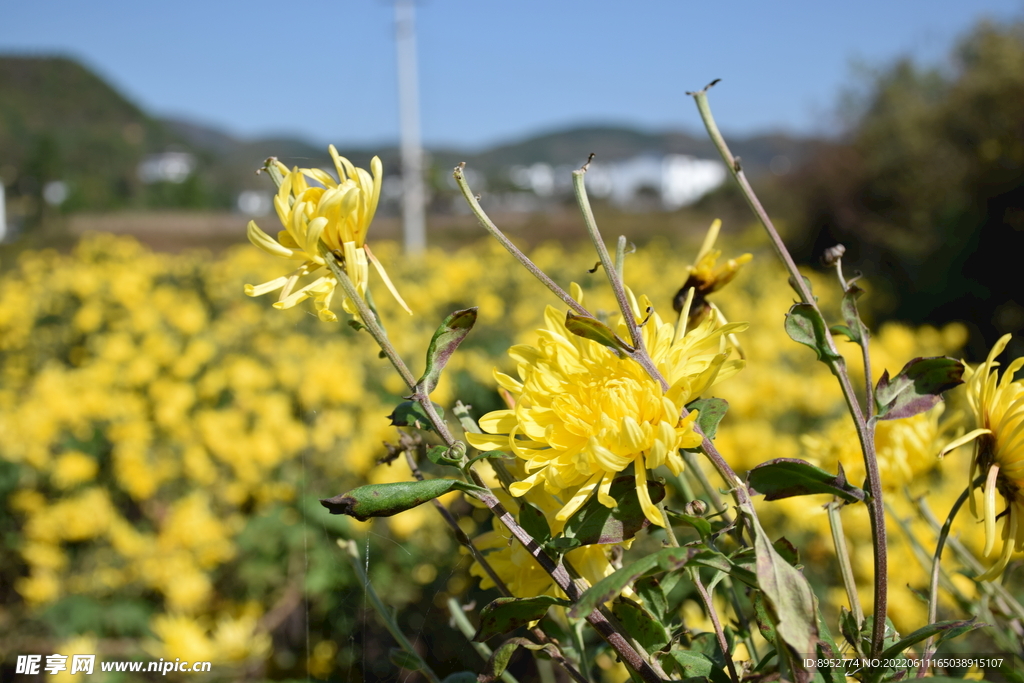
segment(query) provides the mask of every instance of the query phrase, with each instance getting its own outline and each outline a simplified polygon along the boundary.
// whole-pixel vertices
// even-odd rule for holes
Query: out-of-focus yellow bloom
[[[1013,552],[1024,550],[1024,380],[1013,381],[1014,374],[1024,366],[1024,357],[1015,359],[1004,371],[1000,380],[995,359],[1005,348],[1012,337],[1008,333],[995,343],[984,363],[975,369],[965,368],[968,400],[975,417],[977,428],[947,446],[946,451],[976,439],[975,453],[971,465],[970,482],[980,473],[984,478],[982,489],[983,506],[979,514],[973,494],[970,501],[972,512],[983,521],[985,530],[985,556],[992,555],[997,535],[997,520],[1003,518],[1001,537],[1003,542],[1002,550],[995,564],[978,579],[991,581],[998,578],[1009,562]],[[1006,508],[997,514],[997,494],[1002,496]]]
[[[679,313],[683,309],[688,290],[693,289],[694,293],[688,316],[688,325],[697,325],[711,311],[712,306],[705,298],[710,294],[719,290],[734,279],[742,266],[752,260],[752,254],[747,253],[735,258],[728,259],[722,266],[717,264],[722,252],[714,248],[721,226],[721,220],[716,219],[710,227],[693,265],[688,266],[688,278],[675,296],[673,302],[674,309]]]
[[[274,308],[288,309],[308,298],[313,298],[320,320],[337,321],[330,307],[338,281],[328,267],[321,251],[321,242],[331,254],[341,262],[341,266],[354,284],[360,296],[365,297],[369,276],[368,264],[372,263],[397,301],[408,311],[407,307],[379,262],[365,244],[365,238],[379,201],[382,178],[382,164],[377,156],[370,161],[372,174],[354,166],[331,145],[329,150],[339,177],[337,181],[322,169],[296,168],[290,171],[280,162],[274,161],[284,178],[273,201],[284,230],[279,232],[276,240],[265,233],[251,220],[246,233],[254,245],[273,255],[304,262],[290,274],[255,286],[246,284],[245,293],[251,297],[282,290]],[[357,312],[354,303],[345,298],[343,309],[354,316]],[[314,279],[297,288],[300,279],[308,276]],[[310,186],[307,177],[323,186]]]
[[[664,464],[677,475],[684,467],[677,449],[697,447],[702,439],[693,431],[695,412],[680,420],[681,409],[718,381],[741,369],[742,361],[729,361],[726,334],[746,327],[745,323],[720,326],[713,317],[676,340],[676,328],[653,313],[642,331],[647,349],[669,386],[667,392],[634,360],[618,356],[603,345],[568,332],[561,312],[549,306],[545,314],[546,327],[538,331],[538,346],[516,345],[508,352],[518,363],[519,380],[495,371],[497,383],[515,398],[515,409],[494,411],[480,418],[480,428],[494,436],[466,434],[471,444],[480,449],[508,449],[524,461],[529,476],[511,486],[512,495],[521,496],[543,481],[547,493],[573,492],[555,518],[564,522],[596,491],[601,503],[612,508],[617,503],[608,493],[615,475],[634,464],[637,493],[648,520],[663,527],[664,519],[649,497],[646,471]],[[650,301],[644,296],[639,303],[629,293],[634,316],[640,321],[641,311],[650,310]],[[619,335],[628,337],[625,320],[619,320]],[[582,291],[574,284],[574,298],[581,299]]]

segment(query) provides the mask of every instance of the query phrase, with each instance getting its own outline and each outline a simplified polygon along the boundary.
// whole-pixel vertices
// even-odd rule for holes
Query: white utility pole
[[[405,252],[414,254],[422,252],[426,246],[425,211],[425,192],[423,180],[423,154],[420,134],[414,0],[395,0],[395,16],[400,124],[400,139],[403,185],[402,203]]]
[[[0,177],[0,242],[2,242],[6,236],[7,231],[6,218],[5,195],[5,189],[3,179]]]

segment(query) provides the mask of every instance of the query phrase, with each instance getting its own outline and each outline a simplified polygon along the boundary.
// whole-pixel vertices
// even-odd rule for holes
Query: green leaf
[[[648,652],[658,651],[665,647],[670,641],[670,635],[666,628],[649,612],[638,604],[619,598],[613,605],[612,612],[624,627],[626,633],[637,640]]]
[[[935,635],[940,635],[936,648],[941,642],[988,625],[973,618],[969,620],[953,620],[938,622],[923,627],[902,638],[894,645],[886,649],[880,656],[884,659],[896,656],[915,644]]]
[[[693,516],[666,508],[666,511],[671,518],[678,520],[691,527],[696,529],[702,541],[707,542],[711,539],[714,533],[713,527],[710,521],[706,518]]]
[[[844,472],[840,463],[838,475],[834,475],[803,460],[791,458],[777,458],[761,464],[750,470],[747,476],[748,484],[758,493],[765,494],[765,500],[770,501],[796,496],[820,494],[831,494],[851,503],[863,501],[865,497],[864,491],[848,483]]]
[[[364,485],[344,494],[327,499],[321,499],[320,503],[333,514],[347,515],[361,521],[376,517],[390,516],[418,506],[451,491],[460,490],[466,492],[482,491],[482,488],[452,479],[434,479],[430,480]]]
[[[464,671],[462,672],[458,672],[448,675],[441,683],[477,683],[478,678],[476,673]]]
[[[703,653],[683,650],[673,650],[668,654],[676,663],[683,678],[705,678],[715,683],[729,683],[729,677],[709,656]]]
[[[636,488],[635,477],[628,475],[614,478],[608,494],[618,502],[614,508],[609,508],[602,504],[595,494],[566,522],[563,534],[567,537],[578,539],[581,545],[618,543],[632,538],[650,523],[642,510]],[[665,498],[665,485],[650,479],[647,484],[649,494],[653,503],[656,504]]]
[[[618,351],[626,351],[630,353],[636,351],[633,347],[617,335],[612,329],[602,322],[594,318],[575,314],[567,312],[565,324],[568,331],[574,334],[591,340]]]
[[[443,445],[436,445],[427,450],[427,456],[430,461],[438,465],[457,466],[461,459],[457,457],[449,457],[453,450]]]
[[[908,362],[897,376],[890,380],[887,369],[883,373],[876,387],[875,394],[878,418],[887,420],[906,418],[928,410],[941,400],[942,393],[963,383],[964,366],[961,362],[951,358],[941,357],[916,358]]]
[[[518,517],[519,525],[530,534],[530,535],[537,543],[542,545],[548,541],[551,537],[551,533],[549,524],[544,514],[536,507],[529,503],[523,502],[521,506]]]
[[[761,591],[754,591],[752,601],[756,623],[761,634],[767,642],[772,643],[776,642],[777,635],[774,624],[766,606],[764,597]]]
[[[389,659],[391,663],[400,668],[410,671],[416,671],[420,670],[423,661],[417,656],[411,654],[400,648],[391,648],[389,652]]]
[[[503,674],[516,650],[521,647],[535,651],[543,650],[553,654],[554,646],[537,644],[525,638],[514,637],[507,640],[494,650],[486,665],[483,673],[475,680],[479,683],[493,683]]]
[[[541,619],[546,614],[549,607],[553,605],[560,605],[567,606],[571,603],[565,600],[549,596],[541,596],[533,598],[517,598],[505,597],[494,600],[482,609],[480,615],[480,626],[472,641],[482,642],[496,635],[509,632],[519,627]]]
[[[705,436],[709,439],[714,439],[719,424],[728,410],[729,405],[725,399],[717,398],[705,398],[696,400],[686,406],[687,410],[691,411],[695,410],[699,411],[697,422]]]
[[[797,653],[813,653],[818,640],[815,599],[807,579],[783,558],[774,547],[754,514],[751,504],[747,502],[740,507],[748,517],[754,532],[754,542],[758,585],[766,600],[766,607],[779,636]]]
[[[841,331],[854,342],[863,345],[867,332],[867,328],[860,319],[856,301],[865,291],[858,286],[852,284],[847,287],[840,305],[840,312],[846,324],[845,326],[834,326],[845,328]]]
[[[706,567],[729,573],[739,579],[749,583],[753,578],[750,573],[733,566],[725,556],[715,551],[697,546],[663,548],[613,572],[584,592],[570,610],[569,617],[576,618],[587,615],[598,606],[611,600],[618,595],[629,583],[655,569],[670,571],[689,565]]]
[[[543,547],[546,552],[555,559],[579,547],[582,545],[578,539],[566,537],[560,534],[546,542]]]
[[[634,590],[642,599],[644,604],[652,613],[656,617],[661,620],[665,618],[668,605],[666,592],[660,581],[656,578],[652,576],[639,578],[634,584]]]
[[[843,360],[842,356],[829,347],[827,326],[816,308],[809,304],[800,303],[792,306],[785,319],[785,329],[788,335],[795,341],[814,349],[819,360],[830,365]]]
[[[796,284],[795,279],[790,275],[787,281],[791,288],[796,292],[798,296],[802,296],[800,291]],[[808,277],[801,274],[800,276],[802,280],[808,291],[812,291],[812,285],[810,280]],[[814,295],[815,301],[817,301],[817,297]]]
[[[506,452],[498,450],[492,450],[477,455],[469,459],[467,466],[477,461],[485,459],[500,459],[508,456]]]
[[[442,371],[459,345],[466,337],[476,322],[477,316],[477,307],[460,310],[454,312],[444,319],[434,334],[429,344],[426,356],[426,368],[422,376],[417,383],[417,388],[428,396],[437,385]]]
[[[391,421],[391,425],[396,426],[412,426],[420,429],[424,429],[434,431],[433,426],[427,416],[426,412],[418,402],[410,401],[405,401],[397,406],[391,414],[387,416]],[[434,403],[433,406],[439,417],[443,417],[444,411],[440,405]]]

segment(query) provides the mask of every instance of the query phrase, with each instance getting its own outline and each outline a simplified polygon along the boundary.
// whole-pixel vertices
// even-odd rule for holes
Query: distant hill
[[[135,105],[93,72],[68,57],[0,56],[0,177],[8,188],[9,200],[26,214],[42,208],[42,189],[49,181],[65,181],[70,192],[63,211],[127,208],[231,208],[242,190],[269,190],[266,179],[253,173],[267,156],[276,156],[289,165],[329,165],[326,149],[302,140],[289,138],[243,139],[193,121],[156,118]],[[706,138],[677,131],[653,132],[618,126],[585,126],[547,132],[472,153],[449,149],[428,150],[429,176],[435,198],[454,191],[446,184],[452,166],[461,161],[486,177],[488,189],[511,188],[509,168],[540,163],[577,167],[594,151],[600,161],[616,161],[643,155],[683,154],[716,159],[715,151]],[[729,141],[751,176],[764,172],[775,157],[784,156],[795,166],[808,152],[811,141],[780,135],[764,135]],[[188,153],[196,164],[185,182],[141,183],[138,166],[146,156],[171,151]],[[397,146],[382,148],[346,148],[338,151],[364,166],[373,154],[380,155],[389,176],[401,171]]]

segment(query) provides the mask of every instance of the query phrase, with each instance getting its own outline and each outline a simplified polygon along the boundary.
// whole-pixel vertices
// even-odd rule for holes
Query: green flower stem
[[[627,240],[624,235],[620,235],[617,242],[615,258],[615,269],[620,280],[624,280],[624,263],[626,251]]]
[[[583,215],[588,232],[598,254],[600,261],[609,281],[630,335],[631,343],[635,350],[628,354],[643,366],[647,372],[661,384],[663,390],[668,390],[668,384],[655,365],[646,350],[643,338],[626,294],[620,272],[613,261],[601,236],[590,204],[585,185],[585,175],[589,161],[584,167],[572,172],[573,183],[578,204]]]
[[[870,332],[865,325],[860,324],[860,329],[862,357],[865,380],[865,414],[871,416],[875,410],[875,401],[873,379],[869,349]],[[846,280],[843,274],[841,257],[837,257],[835,264],[838,278],[845,294],[852,282]],[[851,304],[858,321],[860,321],[859,311],[855,299]]]
[[[871,658],[878,658],[883,650],[884,629],[887,612],[887,539],[883,495],[874,444],[874,419],[866,419],[856,396],[847,370],[830,333],[826,327],[825,338],[829,347],[841,360],[830,363],[830,368],[838,379],[849,410],[855,423],[865,464],[871,499],[868,504],[873,540],[874,572],[874,617],[871,641]],[[789,271],[791,284],[797,291],[803,303],[810,305],[820,314],[817,302],[770,219],[747,180],[738,160],[732,155],[713,118],[707,99],[707,91],[717,80],[701,91],[692,94],[708,133],[754,214],[764,227],[777,254]]]
[[[490,579],[494,582],[497,589],[505,596],[512,596],[511,592],[503,581],[487,560],[485,556],[459,526],[457,521],[446,507],[436,498],[431,501],[435,508],[453,532],[458,542],[469,550],[472,556],[483,569]],[[422,481],[424,477],[409,449],[406,449],[405,456],[408,464],[413,475],[417,480]]]
[[[419,671],[432,683],[442,683],[437,675],[422,658],[400,629],[391,612],[383,603],[370,582],[365,570],[357,547],[354,541],[338,539],[338,545],[346,552],[346,556],[363,585],[367,596],[388,630],[403,650],[418,661]]]
[[[447,425],[439,416],[428,396],[418,388],[416,380],[378,323],[376,317],[369,309],[345,271],[336,262],[332,254],[323,251],[325,260],[344,291],[356,307],[363,324],[413,392],[413,398],[422,406],[429,421],[443,441],[450,447],[456,442]],[[475,470],[469,471],[475,483],[487,491],[473,494],[485,504],[537,561],[540,566],[550,575],[570,600],[576,602],[582,592],[561,563],[556,564],[518,523],[514,517],[489,490]],[[626,664],[632,668],[648,683],[661,683],[661,678],[648,662],[631,646],[627,638],[596,608],[586,619],[613,648]]]
[[[941,565],[941,556],[953,522],[960,509],[969,496],[971,491],[975,486],[980,485],[983,478],[979,476],[976,480],[968,485],[952,506],[948,516],[939,533],[933,558],[929,587],[928,610],[928,624],[935,623],[937,619],[938,588]],[[934,651],[933,646],[934,637],[929,637],[925,644],[923,653],[926,664],[919,668],[917,674],[918,679],[924,677],[928,669],[927,663]]]
[[[706,588],[701,581],[698,568],[690,571],[692,580],[698,591],[704,604],[713,625],[717,639],[727,665],[732,683],[740,683],[726,638],[718,615],[712,599]]]
[[[466,616],[464,611],[456,598],[450,596],[447,601],[447,605],[454,624],[465,637],[473,648],[485,661],[489,660],[493,652],[487,643],[473,641],[476,631]],[[517,679],[507,670],[501,676],[501,680],[507,683],[518,683]]]
[[[560,299],[578,314],[590,316],[586,310],[536,265],[498,229],[482,208],[466,181],[464,172],[465,162],[455,168],[453,176],[457,183],[472,211],[482,226],[514,257],[532,274]]]
[[[841,505],[836,499],[832,502],[826,505],[836,556],[840,566],[842,579],[847,593],[851,609],[855,618],[858,629],[864,625],[864,615],[857,590],[841,518],[840,511]]]
[[[977,582],[978,586],[988,595],[996,599],[998,608],[1006,614],[1013,614],[1016,618],[1024,620],[1024,607],[1002,584],[995,582]],[[963,545],[956,537],[946,539],[948,544],[962,564],[972,571],[977,575],[984,573],[985,569],[972,552]],[[937,533],[941,528],[939,523],[930,509],[924,497],[920,497],[913,500],[920,514]]]
[[[730,518],[727,507],[723,501],[718,491],[712,484],[700,466],[694,453],[689,451],[681,451],[684,460],[687,466],[687,471],[693,475],[707,495],[715,512],[722,516],[723,520],[729,522]]]

